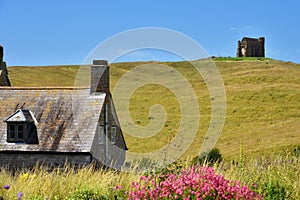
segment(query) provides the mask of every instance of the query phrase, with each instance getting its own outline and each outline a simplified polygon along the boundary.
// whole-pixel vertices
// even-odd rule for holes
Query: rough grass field
[[[285,62],[268,59],[254,59],[240,60],[215,58],[215,62],[222,77],[225,85],[227,102],[226,109],[226,121],[220,138],[217,145],[225,159],[238,159],[240,142],[243,141],[244,147],[244,154],[248,157],[257,157],[286,149],[291,149],[300,144],[300,65],[289,62]],[[137,125],[145,126],[150,122],[149,109],[154,103],[163,105],[168,114],[167,122],[161,132],[149,139],[140,139],[132,137],[125,133],[125,139],[130,151],[137,152],[149,152],[165,145],[175,136],[180,120],[180,111],[178,101],[172,92],[166,88],[153,84],[149,84],[136,90],[130,101],[131,117]],[[47,66],[45,67],[9,67],[9,77],[13,86],[37,86],[41,87],[58,86],[73,86],[79,66]],[[205,134],[208,128],[211,115],[210,98],[205,82],[202,78],[188,62],[161,62],[160,64],[170,66],[183,74],[196,92],[200,107],[201,123],[195,140],[184,156],[192,157],[198,154]],[[111,64],[111,86],[112,90],[120,77],[134,67],[146,63],[140,62],[120,63]]]
[[[141,174],[121,172],[99,169],[101,170],[94,170],[93,166],[80,169],[76,171],[71,167],[67,167],[63,170],[60,168],[50,171],[45,170],[38,167],[30,171],[19,171],[13,175],[8,171],[3,168],[0,169],[0,197],[4,197],[4,199],[16,199],[17,194],[23,194],[23,198],[17,199],[30,199],[34,200],[53,199],[62,199],[66,200],[79,199],[85,200],[92,199],[127,199],[129,193],[136,190],[132,182],[141,183],[140,177],[152,177],[154,174],[148,171],[141,176]],[[240,182],[241,186],[245,186],[262,196],[265,200],[284,199],[289,199],[298,200],[300,197],[300,176],[299,171],[300,163],[299,152],[290,152],[285,155],[278,155],[267,157],[260,157],[253,160],[243,161],[241,159],[239,163],[234,163],[222,162],[213,166],[214,171],[219,175],[223,176],[227,180],[235,180]],[[180,170],[188,168],[189,163],[186,161],[182,163],[176,163],[155,172],[158,176],[173,175],[181,176]],[[164,180],[150,179],[150,181],[156,181],[157,185]],[[212,196],[204,199],[217,199]],[[160,198],[163,199],[174,199],[172,198]],[[229,199],[227,198],[216,198],[219,199]],[[254,199],[250,197],[245,199]],[[140,200],[145,198],[136,198]],[[146,186],[143,190],[147,190]],[[241,158],[244,155],[240,154]]]
[[[226,119],[223,131],[217,145],[224,159],[221,163],[213,165],[214,171],[229,180],[241,181],[241,185],[246,186],[266,199],[300,199],[300,162],[299,158],[300,150],[300,65],[289,62],[285,62],[268,59],[254,59],[215,58],[214,60],[223,79],[226,91]],[[39,168],[29,171],[19,171],[13,175],[4,168],[0,169],[0,195],[6,199],[15,199],[18,194],[24,194],[23,199],[126,199],[130,193],[136,191],[132,182],[139,183],[141,174],[130,173],[107,170],[95,170],[91,167],[80,169],[75,172],[73,168],[67,166],[66,170],[58,169],[48,171]],[[140,139],[132,137],[125,133],[125,139],[130,151],[137,152],[149,152],[165,145],[175,136],[180,120],[180,112],[178,100],[170,90],[155,84],[148,84],[136,90],[131,97],[129,106],[132,118],[137,125],[146,126],[154,116],[149,116],[149,108],[154,104],[162,104],[168,114],[167,121],[160,133],[148,139]],[[56,87],[66,86],[70,87],[74,86],[74,82],[79,66],[48,66],[44,67],[9,67],[9,77],[13,86]],[[198,155],[205,134],[208,128],[211,115],[211,98],[203,78],[197,72],[188,62],[164,62],[159,64],[167,65],[182,73],[192,86],[196,93],[200,107],[201,121],[197,135],[193,143],[183,157],[190,158]],[[135,67],[147,63],[139,62],[132,63],[121,63],[111,64],[111,86],[112,90],[122,75]],[[190,161],[183,160],[154,172],[161,176],[176,174],[179,178],[182,174],[177,170],[189,167]],[[79,77],[84,81],[79,84],[89,85],[89,77]],[[150,161],[146,160],[144,164],[148,165]],[[149,170],[146,174],[152,176]],[[211,196],[207,199],[216,199]],[[142,193],[148,189],[142,189]]]

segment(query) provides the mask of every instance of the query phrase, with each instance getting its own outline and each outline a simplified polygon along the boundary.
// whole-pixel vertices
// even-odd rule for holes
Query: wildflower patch
[[[195,166],[183,169],[178,173],[158,174],[147,176],[141,176],[139,182],[132,182],[131,189],[128,194],[128,199],[200,199],[241,199],[254,200],[263,199],[260,195],[251,190],[246,186],[242,186],[239,181],[235,181],[227,180],[221,175],[216,174],[213,168],[210,167]]]

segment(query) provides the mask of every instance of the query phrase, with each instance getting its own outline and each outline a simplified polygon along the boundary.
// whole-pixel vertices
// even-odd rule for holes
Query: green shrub
[[[203,153],[199,156],[196,156],[192,161],[192,165],[200,164],[201,165],[205,164],[209,166],[211,166],[215,164],[216,163],[220,163],[223,159],[219,149],[218,148],[214,148],[208,152]]]
[[[279,183],[277,182],[270,181],[269,183],[265,183],[264,187],[264,191],[262,195],[263,195],[265,200],[281,200],[288,199],[286,189],[284,186],[279,185]]]
[[[94,188],[86,186],[82,187],[80,187],[75,190],[67,199],[70,200],[102,200],[106,200],[108,199],[108,195],[107,194],[103,194],[101,190],[98,188]]]
[[[293,155],[296,156],[300,156],[300,145],[298,145],[294,147],[293,151]]]
[[[221,56],[217,57],[213,56],[215,57],[211,57],[213,60],[218,61],[247,61],[251,60],[249,61],[254,60],[263,61],[272,60],[271,58],[257,57],[219,57]]]

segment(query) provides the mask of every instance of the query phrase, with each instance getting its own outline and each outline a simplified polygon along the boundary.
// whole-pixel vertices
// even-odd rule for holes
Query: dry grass
[[[225,125],[219,141],[217,145],[225,159],[232,159],[238,157],[240,140],[243,140],[245,148],[245,154],[254,157],[261,155],[279,151],[300,144],[300,65],[288,62],[284,62],[269,60],[227,61],[215,61],[223,79],[226,90],[227,100],[227,113]],[[125,133],[125,138],[130,151],[137,152],[147,152],[156,149],[165,145],[173,138],[177,131],[180,118],[180,111],[178,106],[178,102],[174,94],[167,89],[153,84],[149,84],[136,90],[131,99],[130,104],[131,115],[134,121],[137,125],[146,126],[150,121],[148,111],[151,105],[156,104],[160,104],[164,106],[168,114],[167,122],[161,132],[149,139],[140,139],[132,137]],[[55,67],[9,67],[9,76],[14,86],[70,86],[74,85],[74,80],[79,66],[59,66]],[[211,115],[210,112],[210,99],[208,91],[202,77],[186,62],[167,62],[159,63],[172,67],[183,74],[196,91],[200,107],[201,121],[197,136],[192,145],[185,154],[186,157],[191,157],[198,154],[205,134],[208,128]],[[113,88],[122,75],[134,67],[146,63],[117,63],[111,65],[111,88]]]
[[[233,180],[239,180],[243,185],[247,185],[251,187],[264,197],[268,197],[267,199],[299,199],[300,195],[300,174],[298,169],[300,168],[300,163],[299,156],[289,154],[285,155],[274,155],[273,155],[255,158],[256,159],[251,159],[244,162],[241,168],[241,163],[239,163],[228,165],[224,164],[220,166],[215,166],[216,171],[224,176],[228,179]],[[285,194],[285,198],[273,197],[270,197],[276,193],[278,196],[281,192],[281,196]]]
[[[20,192],[24,193],[24,199],[33,199],[37,200],[50,199],[90,199],[91,195],[95,195],[95,199],[115,199],[114,195],[118,195],[119,199],[126,199],[126,195],[125,191],[129,191],[131,186],[132,181],[138,182],[140,174],[121,172],[106,170],[96,170],[92,167],[83,168],[75,171],[70,166],[63,170],[58,168],[53,171],[47,171],[38,167],[30,171],[20,171],[13,175],[4,169],[0,169],[0,195],[7,199],[16,199],[16,195]],[[299,199],[300,195],[300,176],[299,169],[300,167],[299,152],[296,154],[287,153],[284,155],[277,155],[265,156],[254,159],[241,159],[237,162],[233,163],[223,162],[214,166],[215,171],[219,174],[223,175],[227,180],[236,180],[240,181],[242,185],[248,186],[267,199]],[[189,166],[189,160],[182,163],[177,163],[174,169],[180,166]],[[114,190],[117,186],[121,186],[124,193],[119,193]],[[7,190],[2,188],[5,185],[9,185],[11,189]],[[278,198],[283,195],[286,198]],[[242,153],[240,156],[244,156]]]
[[[0,169],[0,185],[10,185],[10,189],[5,191],[1,187],[0,189],[0,197],[1,195],[1,188],[4,197],[7,196],[7,199],[16,199],[17,194],[20,192],[24,193],[24,199],[72,199],[71,197],[76,194],[93,192],[98,195],[110,195],[117,185],[126,189],[130,187],[131,181],[138,179],[139,175],[133,173],[119,172],[101,169],[95,170],[92,166],[83,168],[75,171],[70,165],[63,170],[59,168],[53,171],[48,171],[39,167],[29,171],[20,171],[13,175],[4,169]]]

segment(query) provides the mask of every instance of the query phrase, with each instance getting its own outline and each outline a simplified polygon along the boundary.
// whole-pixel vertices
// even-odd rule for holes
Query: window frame
[[[27,123],[20,123],[15,122],[11,123],[8,123],[7,126],[7,142],[26,142],[26,129]],[[22,134],[21,138],[20,135],[18,134]],[[12,128],[13,127],[15,128]],[[21,129],[23,130],[20,130]]]
[[[98,135],[99,133],[98,137],[99,135],[98,139],[99,141],[97,142],[101,145],[105,144],[104,143],[104,126],[103,125],[99,125],[98,128]]]
[[[14,124],[8,124],[7,137],[8,135],[7,140],[13,140],[14,141],[15,140],[16,132],[17,132],[16,129],[16,125]],[[10,127],[13,127],[14,130],[13,131],[11,130],[12,128]]]
[[[117,140],[117,126],[111,126],[111,144],[116,144]]]
[[[25,124],[18,124],[16,125],[17,127],[17,140],[20,140],[25,141],[25,137],[26,139],[25,134]],[[22,127],[22,131],[19,130],[19,127]],[[22,137],[19,137],[20,132],[22,135]]]

